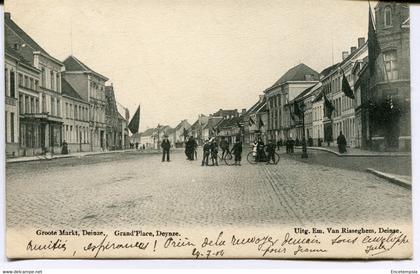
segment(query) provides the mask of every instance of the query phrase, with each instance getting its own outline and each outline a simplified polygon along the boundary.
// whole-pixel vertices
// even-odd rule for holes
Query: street
[[[308,226],[318,224],[342,225],[378,222],[411,223],[411,191],[364,172],[304,163],[282,154],[278,165],[251,165],[246,162],[246,152],[243,153],[242,166],[201,167],[201,150],[197,161],[187,161],[183,152],[178,151],[171,154],[171,162],[161,163],[161,154],[142,154],[134,151],[87,157],[8,164],[6,171],[7,226],[11,228],[58,227],[72,228],[89,227],[105,228],[110,227],[172,226],[214,226],[247,225],[269,226],[282,224]]]

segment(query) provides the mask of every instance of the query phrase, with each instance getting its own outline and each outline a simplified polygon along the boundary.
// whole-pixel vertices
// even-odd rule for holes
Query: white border
[[[279,273],[280,268],[282,273],[298,273],[302,271],[314,273],[352,273],[356,272],[383,273],[391,273],[391,270],[416,270],[420,274],[419,248],[420,244],[419,233],[420,229],[419,225],[420,215],[418,211],[420,202],[414,198],[419,198],[419,188],[416,184],[420,175],[415,168],[420,162],[420,144],[419,140],[420,132],[420,110],[417,109],[420,105],[420,6],[412,4],[410,20],[411,36],[411,81],[412,85],[411,94],[412,128],[412,137],[413,187],[413,222],[414,256],[413,260],[399,261],[304,261],[270,260],[220,260],[216,261],[176,260],[33,260],[7,261],[5,254],[5,169],[5,162],[4,153],[5,149],[4,134],[4,96],[0,96],[1,100],[0,122],[1,180],[0,227],[0,270],[43,270],[43,273],[113,273],[138,273],[140,268],[142,273],[160,273],[167,269],[171,269],[178,273],[189,273],[205,270],[212,273],[216,270],[231,273],[253,273],[263,268],[265,273]],[[3,53],[0,57],[0,86],[4,88],[4,56]],[[2,26],[0,37],[0,52],[4,52],[4,29]],[[3,27],[4,17],[0,15],[0,23]],[[3,6],[0,6],[0,11],[3,12]]]

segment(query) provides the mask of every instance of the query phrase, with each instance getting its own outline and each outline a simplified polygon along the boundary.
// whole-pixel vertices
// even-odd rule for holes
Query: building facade
[[[61,75],[63,68],[63,63],[50,55],[40,46],[23,30],[11,19],[10,13],[5,13],[5,48],[11,49],[19,59],[18,64],[20,72],[13,72],[15,79],[11,80],[11,74],[8,70],[9,79],[5,79],[9,85],[19,85],[18,94],[13,94],[18,97],[19,121],[17,123],[17,115],[9,108],[8,118],[12,120],[11,115],[15,116],[13,120],[19,125],[19,133],[16,135],[19,139],[19,148],[17,156],[27,156],[46,153],[60,153],[62,141],[62,127],[63,121],[62,114]],[[15,136],[8,136],[10,141],[15,144]],[[17,131],[14,128],[9,128],[9,133]],[[9,96],[11,90],[8,86]],[[9,105],[13,102],[9,99]]]
[[[83,100],[73,87],[63,78],[62,80],[63,114],[63,118],[64,122],[63,127],[63,134],[62,132],[63,140],[68,144],[69,153],[73,152],[90,151],[89,134],[89,119],[88,115],[89,105],[87,101]]]
[[[276,141],[281,139],[284,140],[288,138],[296,138],[294,131],[294,125],[291,119],[289,107],[288,108],[289,102],[306,89],[318,83],[319,77],[319,73],[302,63],[290,69],[271,87],[265,90],[264,92],[267,97],[268,115],[268,138]]]
[[[375,8],[375,25],[377,38],[381,52],[375,64],[375,75],[370,76],[369,100],[371,101],[371,107],[369,113],[369,127],[371,147],[376,150],[411,150],[411,144],[410,75],[410,29],[409,8],[407,3],[387,2],[378,2]]]
[[[107,139],[106,128],[106,120],[105,109],[107,103],[105,93],[105,83],[108,79],[108,78],[94,71],[75,57],[74,56],[70,56],[63,61],[65,68],[64,79],[75,89],[82,99],[89,103],[89,141],[92,151],[106,150]]]

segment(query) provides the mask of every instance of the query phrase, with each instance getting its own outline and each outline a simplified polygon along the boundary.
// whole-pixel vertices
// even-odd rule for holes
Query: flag
[[[368,38],[368,51],[369,65],[370,75],[374,75],[375,71],[376,61],[381,51],[380,46],[378,42],[375,28],[373,20],[373,16],[370,5],[370,1],[369,4],[369,17]]]
[[[302,115],[302,110],[300,106],[296,100],[294,103],[294,114],[299,117]]]
[[[355,98],[354,94],[346,77],[344,71],[342,71],[343,75],[342,82],[342,90],[345,95],[350,98],[355,99]]]
[[[260,115],[259,120],[259,129],[264,126],[264,123]]]
[[[140,105],[137,110],[131,120],[129,124],[128,123],[128,127],[132,134],[138,133],[139,129],[140,121]]]
[[[255,124],[255,122],[252,117],[251,115],[249,118],[249,126],[251,126]]]
[[[332,111],[336,108],[333,105],[328,99],[325,94],[324,92],[324,105],[326,112],[326,116],[330,119],[331,119],[332,113]]]

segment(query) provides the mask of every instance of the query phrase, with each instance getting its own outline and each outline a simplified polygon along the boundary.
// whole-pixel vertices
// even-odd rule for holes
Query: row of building
[[[5,35],[5,99],[6,157],[37,155],[47,153],[61,153],[61,149],[64,142],[68,144],[69,152],[110,150],[123,148],[129,145],[127,122],[129,118],[128,110],[117,103],[113,86],[105,83],[110,79],[88,67],[74,56],[70,56],[63,61],[58,60],[46,51],[11,19],[11,13],[5,13],[4,17]]]
[[[262,91],[256,103],[247,110],[221,110],[209,115],[199,115],[198,119],[190,126],[187,121],[183,121],[174,129],[167,127],[149,129],[141,134],[140,142],[156,148],[164,133],[168,135],[174,145],[178,146],[184,142],[185,136],[193,136],[201,143],[210,137],[215,136],[225,137],[231,143],[239,136],[247,145],[260,136],[265,140],[312,139],[314,145],[336,145],[337,136],[342,132],[346,138],[348,146],[374,150],[411,150],[410,113],[409,9],[408,4],[391,2],[378,2],[375,8],[374,36],[370,42],[377,39],[380,50],[380,56],[369,64],[369,41],[362,37],[357,39],[357,43],[347,51],[342,51],[342,60],[318,72],[302,63],[288,70],[270,87]],[[352,91],[351,95],[346,95],[343,90],[343,77],[345,77]],[[373,21],[373,16],[369,18]]]

